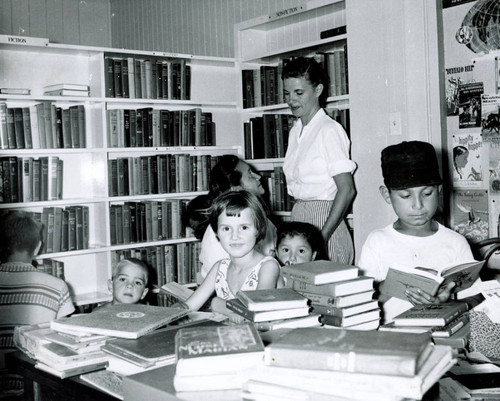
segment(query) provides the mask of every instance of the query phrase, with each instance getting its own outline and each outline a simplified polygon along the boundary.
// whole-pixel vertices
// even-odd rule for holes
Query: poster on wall
[[[491,194],[490,197],[490,224],[489,222],[490,228],[490,237],[500,237],[500,193],[495,195]]]
[[[458,87],[459,117],[459,128],[463,129],[464,128],[481,127],[481,96],[483,93],[483,82],[471,82],[473,83],[463,84]]]
[[[484,149],[488,159],[489,188],[490,195],[496,195],[500,197],[500,138],[492,138],[484,141]]]
[[[483,140],[479,133],[458,133],[453,135],[453,144],[451,161],[453,165],[453,188],[484,188],[482,164]]]
[[[475,243],[488,238],[489,232],[488,191],[484,190],[453,190],[453,229],[467,238],[470,243]]]
[[[500,137],[500,94],[483,94],[481,97],[482,108],[481,123],[481,133],[484,138],[496,138]]]
[[[446,94],[447,116],[459,116],[459,100],[458,98],[460,86],[466,84],[473,82],[473,71],[474,67],[473,63],[468,65],[462,65],[446,68]]]

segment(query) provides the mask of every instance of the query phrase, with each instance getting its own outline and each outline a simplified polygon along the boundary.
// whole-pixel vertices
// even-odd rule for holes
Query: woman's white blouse
[[[350,142],[342,126],[327,115],[324,110],[320,109],[306,126],[302,126],[302,121],[298,118],[290,132],[287,150],[283,167],[286,178],[288,193],[296,199],[305,200],[333,200],[337,192],[337,188],[332,177],[342,173],[353,173],[357,166],[349,157]]]

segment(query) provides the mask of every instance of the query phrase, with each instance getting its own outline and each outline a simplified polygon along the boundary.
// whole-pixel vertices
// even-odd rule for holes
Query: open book
[[[412,268],[408,267],[394,265],[389,268],[386,278],[381,287],[381,293],[402,299],[407,300],[405,293],[406,287],[416,287],[433,296],[437,294],[439,288],[446,285],[450,282],[455,282],[455,286],[452,290],[453,294],[470,287],[476,281],[485,262],[483,261],[473,261],[460,264],[451,265],[443,269],[440,273],[430,268],[416,267]]]

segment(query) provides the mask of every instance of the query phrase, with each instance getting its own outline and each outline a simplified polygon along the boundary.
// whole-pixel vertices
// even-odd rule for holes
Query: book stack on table
[[[52,321],[48,324],[19,327],[14,334],[14,340],[17,347],[36,360],[35,367],[48,372],[62,378],[69,377],[105,368],[109,365],[111,356],[102,349],[113,337],[135,339],[186,315],[188,311],[180,308],[169,308],[135,304],[121,304],[102,307],[89,314],[83,314],[59,319]],[[171,363],[176,362],[172,355]]]
[[[264,365],[251,373],[249,379],[244,385],[243,400],[282,400],[286,399],[343,400],[357,400],[384,401],[410,399],[421,399],[424,395],[456,361],[450,347],[434,345],[429,334],[420,334],[349,330],[338,328],[327,330],[319,328],[298,328],[289,331],[265,347]]]
[[[181,328],[176,335],[176,353],[177,361],[173,383],[174,388],[178,392],[229,390],[241,389],[243,383],[247,381],[249,373],[261,366],[264,354],[264,346],[258,332],[251,323],[235,325],[219,325],[203,327],[191,327]]]
[[[423,333],[425,332],[430,333],[435,344],[443,345],[447,345],[459,352],[463,351],[467,345],[470,337],[470,319],[468,311],[468,305],[465,303],[447,303],[436,305],[417,305],[395,317],[393,322],[387,323],[383,325],[378,329],[381,331],[392,331],[414,333]]]
[[[283,266],[282,273],[286,280],[287,287],[292,288],[310,300],[312,308],[312,313],[322,314],[321,321],[325,326],[341,327],[359,330],[373,330],[378,328],[380,317],[380,308],[377,301],[372,299],[374,294],[373,283],[373,278],[359,276],[359,270],[357,266],[337,264],[329,261],[315,261],[306,263]]]
[[[240,315],[249,321],[254,322],[257,329],[263,331],[273,330],[281,328],[288,328],[320,326],[319,318],[319,314],[309,314],[308,299],[303,296],[291,288],[279,288],[277,289],[272,289],[248,291],[239,291],[235,299],[227,300],[226,305],[228,309]]]
[[[88,85],[81,84],[67,83],[60,83],[58,84],[49,85],[44,87],[44,95],[53,96],[83,96],[88,97],[90,92]]]

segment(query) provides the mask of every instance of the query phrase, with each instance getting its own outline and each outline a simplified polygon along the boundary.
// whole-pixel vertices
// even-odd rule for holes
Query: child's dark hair
[[[292,237],[299,236],[304,238],[310,245],[313,252],[316,252],[316,256],[315,260],[328,260],[325,244],[320,230],[315,226],[306,222],[291,221],[287,222],[283,222],[278,226],[277,247],[283,239],[287,237]]]
[[[149,285],[150,274],[151,272],[149,266],[143,261],[137,258],[132,257],[128,257],[121,260],[117,263],[115,265],[112,270],[112,279],[114,280],[119,271],[121,267],[127,263],[129,263],[137,266],[141,268],[141,270],[145,273],[146,277],[146,281],[145,286],[148,287]]]
[[[254,217],[254,221],[258,234],[255,242],[257,242],[266,237],[267,224],[267,220],[265,211],[258,197],[247,191],[229,191],[216,198],[211,209],[210,220],[210,224],[214,232],[217,233],[218,223],[218,219],[221,214],[224,213],[229,216],[238,216],[243,209],[250,208]]]
[[[317,87],[319,84],[323,84],[323,90],[319,98],[320,107],[326,107],[328,94],[329,82],[329,78],[327,73],[317,61],[313,58],[302,57],[298,57],[283,65],[282,78],[284,80],[288,78],[299,78],[304,77],[313,87]]]
[[[189,202],[185,211],[182,216],[184,225],[191,227],[196,238],[200,240],[202,239],[206,229],[209,224],[210,208],[213,202],[213,197],[207,193],[194,198]]]
[[[240,171],[236,170],[236,168],[241,159],[237,156],[228,154],[229,155],[222,155],[216,164],[211,170],[209,187],[210,195],[214,198],[236,186],[240,185],[242,175]]]
[[[14,252],[27,252],[34,255],[36,249],[43,238],[42,233],[43,225],[35,220],[33,218],[29,212],[17,211],[10,211],[0,217],[0,261],[5,262]]]

